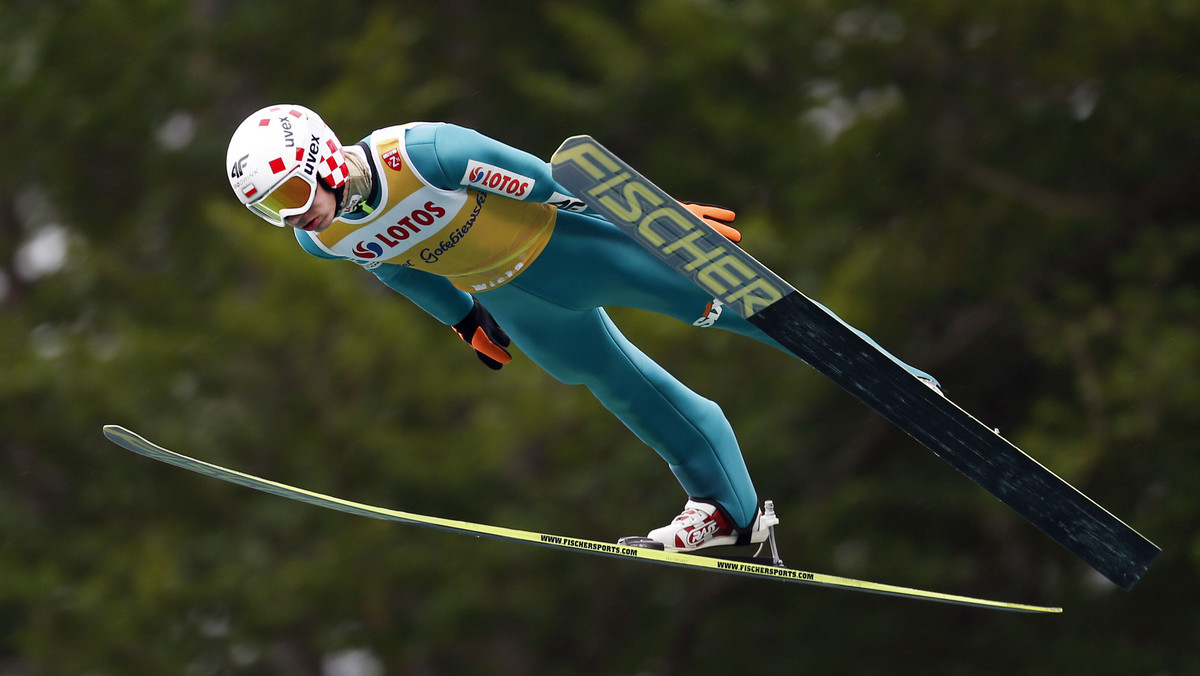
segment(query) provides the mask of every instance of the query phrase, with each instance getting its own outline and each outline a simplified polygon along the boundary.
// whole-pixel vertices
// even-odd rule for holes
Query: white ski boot
[[[652,530],[646,537],[629,537],[620,539],[618,544],[680,552],[691,552],[715,546],[761,544],[770,540],[776,558],[772,528],[780,522],[774,511],[771,501],[765,503],[766,510],[758,510],[750,528],[744,531],[735,528],[725,513],[714,502],[689,498],[682,513],[666,526]]]

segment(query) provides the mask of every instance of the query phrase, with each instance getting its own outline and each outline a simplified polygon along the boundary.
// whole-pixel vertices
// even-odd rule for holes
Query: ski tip
[[[105,437],[111,441],[119,443],[120,439],[132,437],[136,435],[127,429],[119,425],[110,424],[102,425],[102,432]]]

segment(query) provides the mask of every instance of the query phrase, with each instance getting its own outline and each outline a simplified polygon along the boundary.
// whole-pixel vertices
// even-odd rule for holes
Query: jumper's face
[[[318,186],[311,205],[308,210],[300,214],[293,215],[284,219],[285,225],[298,229],[313,232],[321,232],[330,226],[336,215],[336,199],[334,193],[318,181]]]

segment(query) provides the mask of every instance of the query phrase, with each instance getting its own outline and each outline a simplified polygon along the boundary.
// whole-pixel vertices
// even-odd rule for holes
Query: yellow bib
[[[367,268],[383,263],[404,265],[448,278],[457,288],[469,292],[483,291],[513,279],[541,253],[553,232],[557,209],[548,204],[520,201],[468,188],[445,190],[432,186],[415,170],[403,143],[407,125],[375,131],[369,139],[370,157],[381,180],[380,204],[368,217],[353,221],[337,220],[323,232],[313,236],[313,241],[329,253],[355,260]]]

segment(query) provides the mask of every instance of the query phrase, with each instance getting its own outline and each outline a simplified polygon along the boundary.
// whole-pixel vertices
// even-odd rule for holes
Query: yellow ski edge
[[[189,457],[162,447],[119,425],[103,425],[103,435],[117,445],[143,456],[214,478],[282,497],[351,514],[477,536],[627,559],[636,559],[662,564],[768,579],[984,608],[1019,612],[1051,614],[1063,612],[1061,608],[1003,602],[853,579],[838,576],[739,561],[624,546],[616,544],[423,515],[364,504],[292,486]]]

